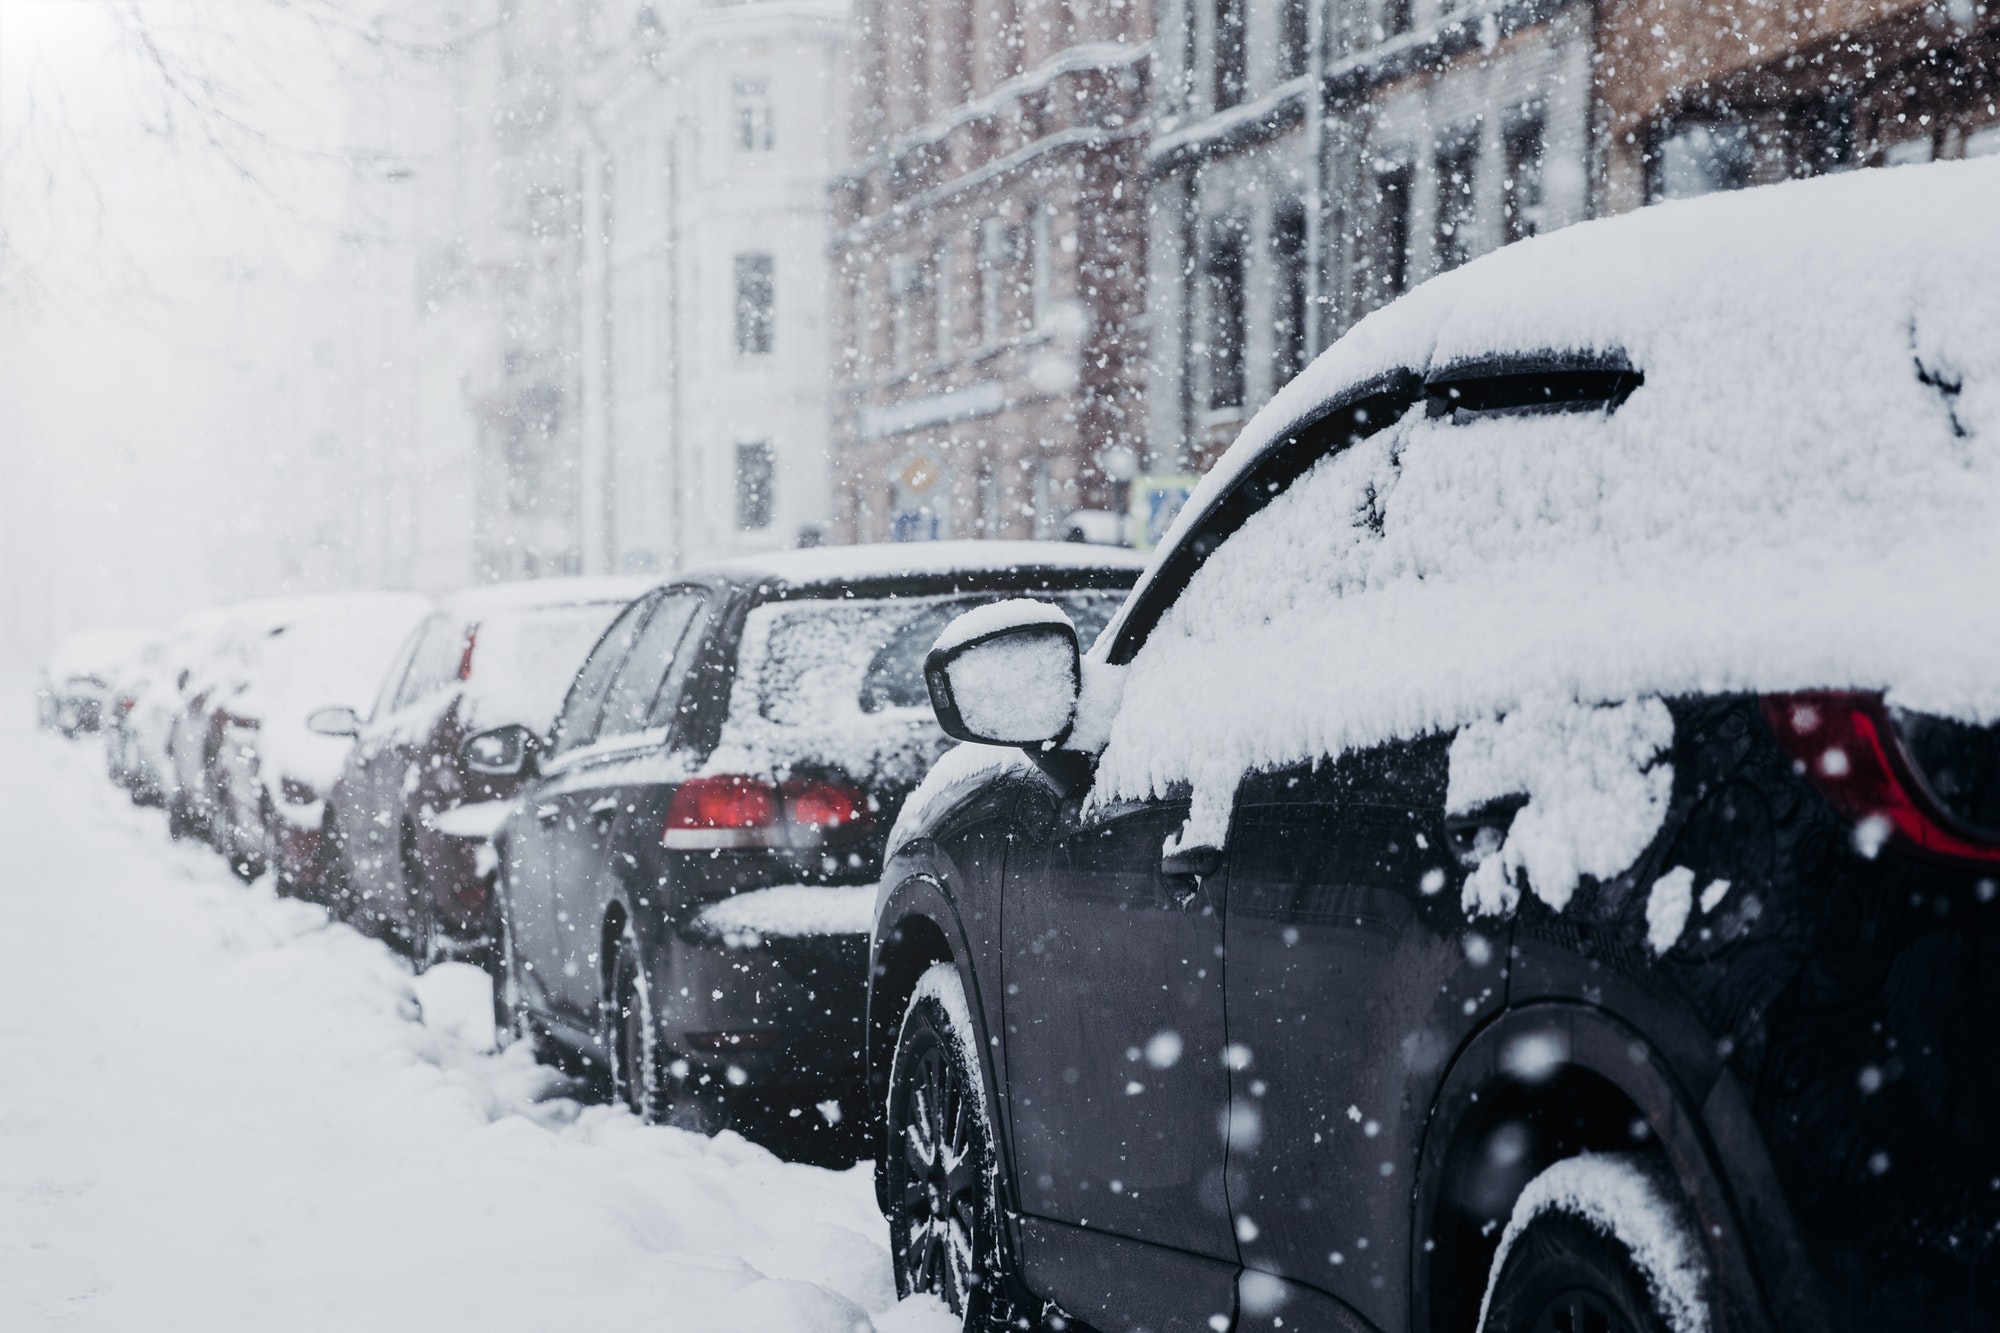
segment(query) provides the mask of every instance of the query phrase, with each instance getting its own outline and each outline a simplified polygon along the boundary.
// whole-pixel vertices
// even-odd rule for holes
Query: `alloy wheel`
[[[911,1292],[928,1292],[942,1298],[955,1314],[965,1315],[981,1282],[979,1249],[989,1209],[983,1128],[969,1081],[941,1042],[932,1040],[907,1067],[908,1082],[901,1144],[903,1269]]]

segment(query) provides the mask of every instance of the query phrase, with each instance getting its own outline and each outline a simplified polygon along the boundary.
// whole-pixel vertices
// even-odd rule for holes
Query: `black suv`
[[[499,834],[507,999],[516,1028],[607,1075],[617,1095],[644,1117],[700,1127],[777,1116],[858,1122],[867,939],[884,838],[904,799],[947,741],[932,717],[920,668],[938,632],[963,610],[1015,595],[1051,597],[1093,630],[1108,621],[1142,564],[1131,552],[1058,544],[982,542],[825,549],[776,555],[688,574],[641,597],[608,628],[577,676],[548,742],[514,726],[469,737],[463,755],[474,773],[533,770],[536,778]]]
[[[1194,495],[1145,578],[1091,651],[1052,608],[1021,604],[969,616],[942,635],[925,668],[941,725],[970,743],[941,759],[890,839],[873,943],[868,1041],[883,1160],[877,1179],[902,1292],[937,1292],[972,1326],[1543,1333],[2000,1328],[2000,731],[1990,713],[2000,620],[1991,610],[2000,489],[1974,369],[1994,362],[1953,313],[2000,290],[1991,262],[1940,288],[1919,275],[2000,192],[2000,171],[1981,166],[1805,182],[1583,225],[1479,260],[1373,316],[1276,400]]]

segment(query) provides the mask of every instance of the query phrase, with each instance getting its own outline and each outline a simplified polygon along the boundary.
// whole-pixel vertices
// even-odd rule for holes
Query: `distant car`
[[[307,716],[325,708],[365,702],[379,692],[384,675],[432,606],[428,598],[412,593],[374,592],[302,597],[288,607],[284,626],[261,640],[245,674],[246,686],[221,702],[216,713],[221,739],[216,765],[216,841],[238,875],[250,880],[272,869],[282,891],[293,891],[300,875],[316,864],[325,793],[338,777],[352,741],[309,730]]]
[[[267,639],[283,633],[293,609],[288,600],[275,598],[238,603],[222,608],[202,623],[187,666],[171,695],[163,790],[170,831],[176,838],[199,838],[220,847],[223,832],[220,763],[224,741],[224,708],[229,700],[249,687],[251,668]]]
[[[839,548],[777,554],[687,574],[639,599],[607,631],[572,686],[551,740],[513,727],[473,735],[464,747],[469,770],[533,776],[500,834],[508,1001],[515,1029],[594,1066],[640,1116],[711,1128],[731,1115],[854,1116],[862,1105],[860,1044],[868,927],[884,838],[902,802],[946,742],[928,709],[919,667],[936,633],[962,610],[1029,593],[1054,599],[1086,628],[1104,623],[1143,563],[1134,553],[1050,543],[970,542]]]
[[[1970,1330],[2000,1327],[2000,402],[1999,162],[1952,163],[1786,184],[1585,223],[1475,260],[1364,320],[1264,409],[1191,497],[1144,579],[1093,648],[1054,605],[1014,604],[955,623],[926,663],[939,720],[968,744],[942,759],[893,832],[872,938],[869,1065],[881,1097],[879,1186],[901,1292],[935,1292],[972,1328],[1411,1330],[1415,1333]],[[551,800],[559,829],[589,818]]]
[[[144,769],[144,758],[132,720],[138,700],[160,673],[169,644],[163,639],[148,642],[124,667],[114,673],[106,692],[106,707],[100,724],[104,739],[107,775],[142,804],[157,798],[157,780]]]
[[[147,641],[141,632],[121,629],[98,629],[73,634],[60,643],[44,664],[37,688],[37,711],[39,724],[71,738],[100,730],[109,706],[113,679],[143,651]]]
[[[469,771],[459,758],[460,743],[472,732],[508,724],[546,732],[584,657],[609,622],[652,582],[644,579],[548,579],[472,589],[449,595],[415,631],[389,669],[365,721],[353,706],[322,709],[311,719],[314,731],[353,742],[336,778],[326,787],[315,840],[288,839],[284,874],[304,896],[325,900],[335,915],[405,947],[421,966],[444,955],[491,963],[498,924],[486,839],[519,785],[519,778]]]

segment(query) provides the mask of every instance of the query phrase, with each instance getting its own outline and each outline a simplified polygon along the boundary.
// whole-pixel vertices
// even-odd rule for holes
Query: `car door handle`
[[[1224,849],[1210,847],[1194,847],[1163,854],[1159,866],[1171,907],[1183,911],[1192,911],[1201,900],[1201,889],[1205,880],[1220,871],[1225,861]]]
[[[587,809],[587,813],[594,819],[605,820],[615,816],[619,807],[619,799],[614,796],[607,796],[594,801]]]
[[[537,821],[544,826],[553,824],[560,815],[561,810],[559,805],[554,803],[537,806],[535,813]]]
[[[1499,849],[1516,817],[1529,801],[1527,794],[1512,794],[1488,801],[1470,810],[1445,815],[1444,826],[1450,850],[1462,865],[1472,868]]]

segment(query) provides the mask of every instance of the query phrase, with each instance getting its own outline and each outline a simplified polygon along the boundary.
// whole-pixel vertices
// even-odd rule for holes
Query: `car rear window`
[[[936,637],[956,614],[1016,594],[996,592],[881,599],[811,599],[768,602],[752,609],[746,621],[738,657],[738,671],[720,747],[708,767],[781,773],[807,766],[833,767],[859,780],[915,781],[947,741],[935,723],[922,677],[922,663]],[[1033,594],[1064,606],[1087,647],[1126,595],[1120,590],[1074,590]]]
[[[468,702],[476,711],[478,727],[521,723],[544,733],[549,729],[579,667],[608,624],[627,603],[608,601],[498,613],[483,620],[477,626],[467,687]]]

